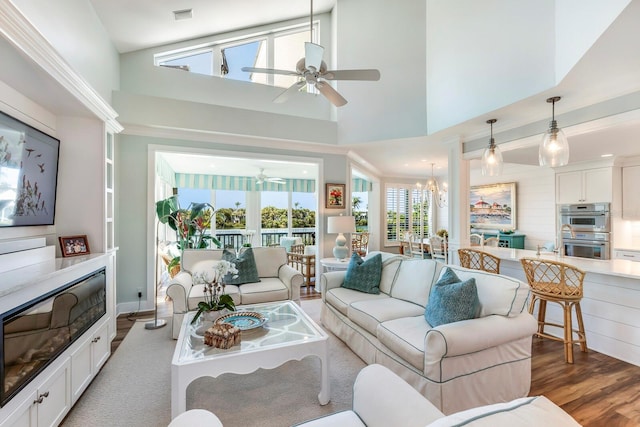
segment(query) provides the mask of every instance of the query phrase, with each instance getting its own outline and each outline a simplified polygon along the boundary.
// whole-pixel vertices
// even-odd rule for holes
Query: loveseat
[[[462,280],[475,279],[479,309],[473,318],[432,327],[427,321],[424,314],[435,284],[445,270],[445,264],[429,259],[418,259],[381,252],[371,252],[364,260],[380,254],[382,259],[382,270],[378,293],[368,293],[343,287],[347,271],[324,272],[321,277],[322,304],[321,323],[343,341],[368,364],[382,364],[404,379],[445,414],[494,403],[505,402],[528,395],[531,381],[531,339],[537,327],[535,319],[525,309],[529,295],[529,284],[506,276],[493,274],[452,265],[447,266]]]
[[[345,427],[381,427],[392,426],[415,427],[448,427],[457,426],[480,427],[514,427],[535,426],[576,427],[581,426],[573,418],[552,402],[543,396],[519,398],[509,402],[482,406],[446,416],[414,389],[387,368],[378,364],[374,364],[363,368],[356,378],[353,389],[353,409],[344,411],[303,423],[298,426],[311,427],[340,426]]]
[[[237,305],[289,300],[300,303],[300,287],[303,282],[303,275],[287,264],[287,254],[284,247],[256,247],[251,249],[259,281],[252,281],[238,285],[227,285],[224,292],[229,294]],[[210,250],[185,250],[181,257],[181,271],[172,279],[168,285],[166,293],[173,301],[172,334],[173,338],[177,339],[184,315],[189,310],[196,310],[198,302],[204,300],[204,286],[198,285],[194,286],[192,274],[212,271],[214,264],[223,257],[224,250],[214,249]],[[240,252],[239,256],[246,254],[247,249],[243,248]]]

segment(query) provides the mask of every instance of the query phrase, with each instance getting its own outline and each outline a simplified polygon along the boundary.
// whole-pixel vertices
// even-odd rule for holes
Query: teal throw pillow
[[[475,318],[479,310],[479,300],[476,287],[475,278],[470,278],[464,281],[460,281],[452,270],[448,268],[434,286],[431,292],[424,316],[426,320],[432,327],[436,327],[440,325]]]
[[[238,270],[237,277],[227,274],[224,279],[225,284],[230,285],[239,285],[249,283],[260,282],[258,273],[252,248],[247,248],[238,255],[238,256],[233,252],[226,249],[223,252],[222,259],[235,264],[236,269]]]
[[[342,287],[372,294],[377,294],[380,292],[379,287],[381,279],[382,267],[382,259],[381,254],[377,254],[364,261],[358,254],[354,252],[350,260]]]

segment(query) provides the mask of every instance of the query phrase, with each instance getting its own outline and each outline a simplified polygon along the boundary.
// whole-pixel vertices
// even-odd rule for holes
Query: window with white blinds
[[[386,198],[385,202],[386,220],[386,227],[385,244],[392,245],[401,241],[404,237],[407,231],[411,230],[415,236],[428,236],[428,220],[430,211],[427,197],[419,190],[412,186],[407,184],[387,184],[385,187]]]

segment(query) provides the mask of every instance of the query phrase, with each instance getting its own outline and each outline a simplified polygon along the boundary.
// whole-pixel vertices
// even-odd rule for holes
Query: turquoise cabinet
[[[484,238],[498,237],[499,241],[499,246],[502,247],[512,248],[519,249],[524,249],[525,245],[525,235],[517,233],[510,234],[494,233],[479,233],[484,234]]]

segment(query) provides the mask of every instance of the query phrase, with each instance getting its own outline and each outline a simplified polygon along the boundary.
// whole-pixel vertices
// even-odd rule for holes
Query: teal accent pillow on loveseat
[[[382,271],[382,259],[381,254],[377,254],[364,261],[358,254],[354,252],[350,260],[342,287],[368,293],[377,294],[380,292],[379,288]]]
[[[221,258],[235,264],[235,268],[238,270],[237,277],[233,277],[229,274],[225,276],[224,281],[226,285],[239,285],[247,283],[251,283],[260,282],[254,255],[252,248],[244,248],[244,250],[237,255],[234,252],[224,249],[223,253]]]
[[[475,279],[471,278],[465,281],[461,281],[453,271],[447,267],[438,281],[433,286],[425,312],[424,316],[427,321],[432,327],[436,327],[440,325],[465,320],[472,319],[477,316],[480,306]]]

